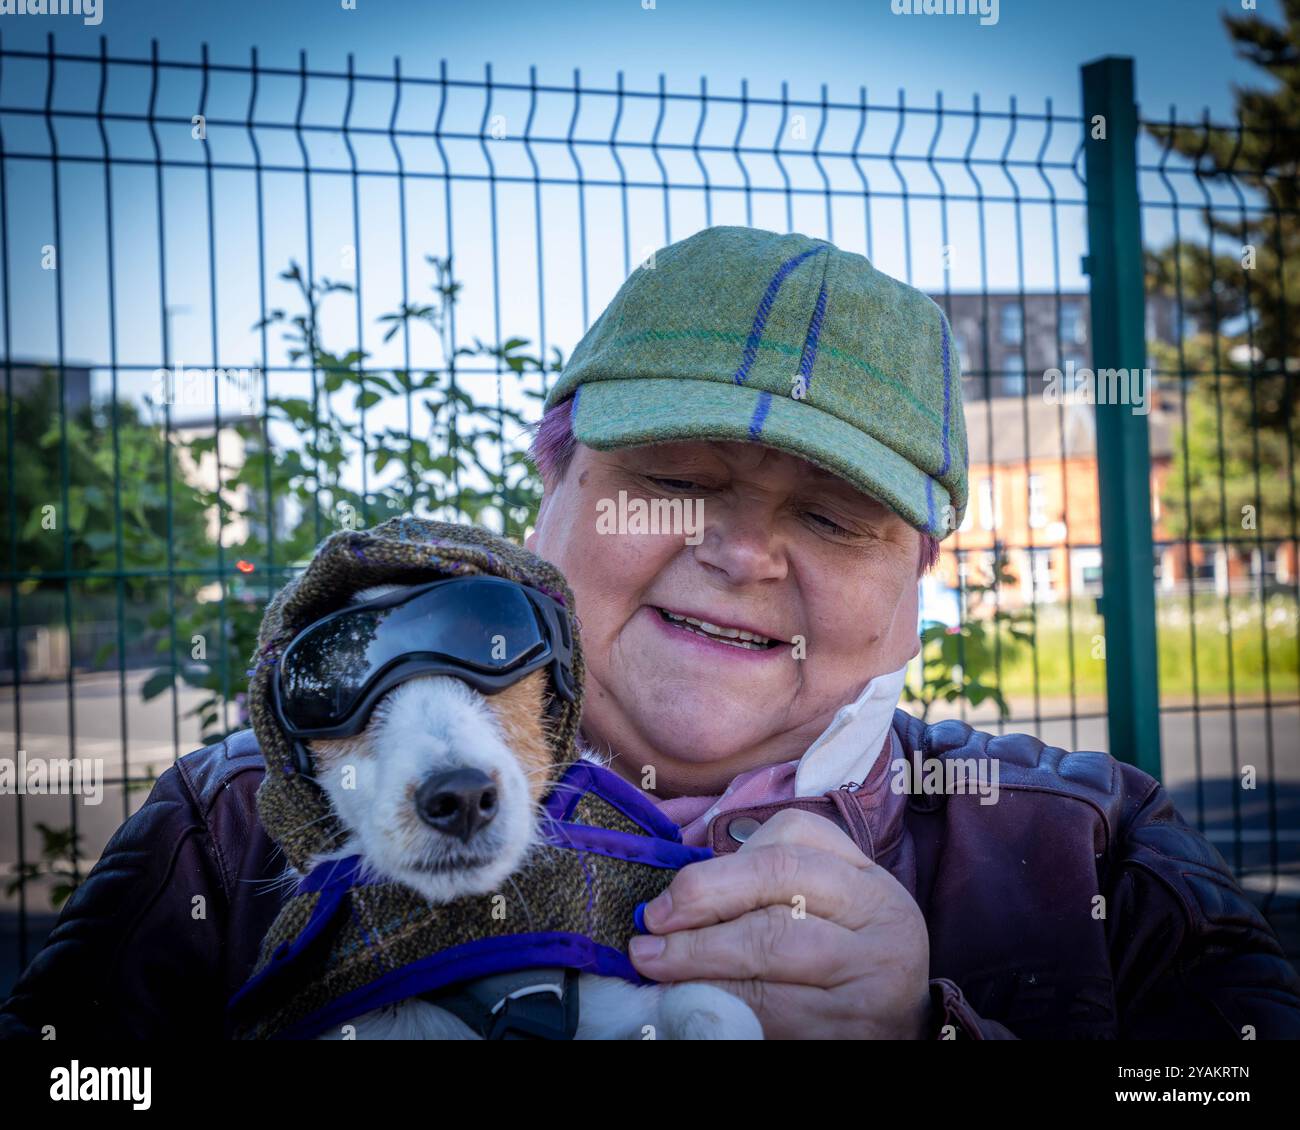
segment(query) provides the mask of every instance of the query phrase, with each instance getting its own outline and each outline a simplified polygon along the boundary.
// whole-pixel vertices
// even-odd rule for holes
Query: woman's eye
[[[808,516],[830,532],[839,535],[848,535],[852,532],[839,525],[830,519],[818,514],[808,512]]]
[[[646,476],[653,482],[659,485],[667,487],[668,489],[683,490],[697,489],[697,484],[691,481],[678,479],[656,477],[654,476]]]

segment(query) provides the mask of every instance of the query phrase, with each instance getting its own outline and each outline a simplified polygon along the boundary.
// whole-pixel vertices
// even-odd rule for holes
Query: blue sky
[[[83,28],[75,18],[11,17],[0,19],[6,46],[39,47],[51,26],[61,49],[96,49],[102,32],[115,52],[144,53],[156,37],[165,56],[194,57],[206,39],[215,59],[243,62],[254,45],[267,63],[295,64],[299,47],[307,49],[314,65],[342,65],[348,51],[355,52],[358,68],[388,70],[396,54],[410,73],[433,74],[444,56],[456,75],[477,77],[489,61],[500,78],[525,78],[529,62],[536,62],[542,81],[565,81],[577,65],[587,82],[610,81],[620,68],[631,85],[652,85],[663,72],[670,85],[693,88],[704,73],[719,91],[747,76],[754,94],[776,94],[781,79],[789,79],[793,95],[813,96],[826,81],[833,96],[850,97],[863,82],[873,94],[903,87],[923,101],[940,89],[953,104],[968,103],[973,91],[1002,104],[1011,93],[1033,101],[1049,94],[1063,108],[1078,101],[1078,65],[1107,53],[1136,57],[1140,100],[1150,112],[1174,101],[1185,112],[1230,108],[1230,83],[1249,72],[1230,58],[1218,13],[1240,9],[1240,0],[1000,0],[997,25],[983,26],[970,17],[895,16],[889,0],[659,0],[649,10],[639,0],[490,0],[355,0],[355,9],[344,9],[342,0],[103,0],[103,23]],[[1260,0],[1260,14],[1279,20],[1278,0]]]
[[[266,177],[264,238],[254,222],[257,200],[250,171],[218,172],[210,196],[201,168],[170,167],[162,174],[166,255],[158,249],[159,199],[151,168],[115,163],[109,205],[98,135],[76,120],[59,125],[61,153],[85,148],[90,162],[60,164],[58,226],[48,159],[7,160],[9,295],[4,296],[14,357],[89,364],[101,391],[110,386],[109,343],[114,340],[120,394],[137,399],[156,391],[156,366],[274,366],[287,360],[276,334],[266,348],[253,327],[263,307],[297,309],[292,288],[275,276],[289,262],[314,254],[316,273],[365,284],[363,297],[333,299],[323,318],[325,342],[339,354],[360,346],[373,366],[402,364],[400,337],[385,345],[377,318],[397,307],[405,280],[418,301],[430,279],[422,256],[456,247],[459,342],[522,336],[570,351],[634,265],[656,248],[712,223],[749,223],[731,187],[710,196],[694,187],[695,168],[671,164],[672,192],[657,193],[655,168],[628,152],[633,177],[652,185],[622,211],[616,190],[596,188],[576,203],[573,184],[500,187],[500,264],[482,181],[456,184],[456,220],[447,231],[445,182],[410,180],[402,213],[391,176],[363,176],[353,198],[347,177],[318,172],[346,167],[338,130],[313,141],[311,178],[292,171]],[[399,54],[404,76],[436,76],[445,58],[451,80],[481,80],[490,63],[495,82],[527,82],[532,64],[541,83],[611,88],[620,70],[629,90],[695,93],[706,76],[710,95],[735,96],[744,78],[752,98],[819,99],[853,105],[865,84],[871,105],[929,107],[941,91],[946,109],[1004,111],[1014,95],[1021,113],[1079,114],[1081,64],[1106,55],[1132,55],[1143,116],[1162,119],[1175,103],[1181,120],[1229,119],[1234,83],[1259,84],[1262,76],[1233,57],[1219,14],[1240,4],[1212,0],[1000,0],[997,24],[981,27],[978,17],[894,15],[887,0],[383,0],[281,0],[103,0],[103,22],[90,28],[74,17],[0,16],[4,48],[43,51],[50,30],[60,51],[98,55],[103,34],[114,57],[146,58],[154,38],[165,61],[196,61],[205,42],[213,62],[246,65],[255,46],[262,66],[296,68],[303,48],[314,70],[343,71],[350,51],[360,73],[389,75]],[[1084,217],[1077,178],[1065,169],[1056,188],[1073,199],[1056,214],[1041,204],[937,205],[886,199],[896,171],[877,160],[866,214],[851,171],[833,217],[816,194],[801,198],[789,217],[779,195],[755,198],[755,226],[799,230],[869,254],[879,268],[928,289],[1083,290]],[[215,82],[210,117],[235,121],[208,138],[214,160],[248,162],[244,88]],[[38,64],[5,61],[0,106],[41,106],[45,79]],[[931,123],[923,116],[900,146],[908,191],[930,187],[923,161]],[[94,109],[97,69],[59,68],[58,105]],[[4,115],[6,153],[48,150],[40,116]],[[295,82],[262,83],[258,121],[292,122]],[[160,94],[159,115],[187,121],[197,93],[172,71]],[[336,128],[342,116],[337,83],[313,82],[312,116]],[[391,87],[374,83],[358,98],[360,119],[385,125]],[[792,179],[816,192],[817,176],[804,143],[785,138]],[[109,125],[114,155],[151,156],[138,126]],[[435,105],[407,86],[404,126],[427,132]],[[449,129],[476,134],[482,92],[464,92]],[[110,95],[140,114],[139,91],[127,90],[144,72],[127,66],[114,74]],[[167,160],[196,161],[188,127],[162,129]],[[649,137],[654,101],[630,104],[621,137]],[[559,97],[541,112],[540,133],[563,137],[569,106]],[[880,154],[890,146],[890,115],[873,111],[874,130],[861,152]],[[273,372],[271,395],[308,395],[306,374]],[[412,342],[414,367],[441,364],[437,340],[427,333]],[[1148,245],[1168,238],[1168,213],[1151,208],[1142,219]],[[459,176],[482,163],[481,144],[464,142],[450,163]],[[778,119],[757,113],[745,145],[770,145]],[[404,427],[403,406],[395,400],[372,410],[370,423]],[[695,105],[682,101],[668,135],[689,141]],[[1001,143],[996,123],[985,123],[976,157],[997,159]],[[557,145],[542,175],[572,179],[569,156]],[[958,119],[943,137],[949,153],[960,158],[969,120]],[[534,208],[544,201],[546,261],[539,271]],[[496,147],[501,165],[527,177],[515,143]],[[263,131],[264,159],[294,164],[275,144],[287,135]],[[363,167],[381,168],[392,157],[357,139]],[[1078,130],[1057,130],[1055,156],[1070,158]],[[1008,193],[999,168],[989,166],[982,192]],[[409,276],[403,280],[398,216],[407,220]],[[428,135],[407,153],[412,167],[428,160]],[[731,106],[710,104],[710,129],[721,129]],[[58,273],[41,265],[60,230]],[[1043,194],[1031,168],[1013,191]],[[109,278],[116,282],[116,336],[110,337]],[[1280,20],[1277,0],[1258,0],[1261,16]],[[613,176],[591,149],[589,176]],[[512,143],[521,119],[517,103],[507,111]],[[314,193],[312,224],[304,222],[304,189]],[[827,146],[847,148],[852,120]],[[947,191],[972,191],[955,170]],[[1164,186],[1143,185],[1144,200],[1161,198]],[[778,187],[776,169],[756,173]]]
[[[351,50],[360,68],[387,71],[397,53],[410,73],[434,74],[439,59],[448,58],[455,76],[479,76],[488,62],[500,78],[526,78],[528,63],[536,63],[542,81],[566,81],[577,66],[587,82],[608,81],[622,68],[630,85],[652,85],[663,71],[672,87],[693,89],[704,74],[719,91],[748,76],[752,92],[776,94],[783,77],[791,83],[791,95],[813,97],[824,80],[834,96],[849,97],[865,82],[873,96],[902,87],[922,102],[941,89],[952,105],[964,105],[976,90],[995,104],[1017,93],[1026,104],[1050,94],[1063,109],[1078,103],[1078,65],[1104,54],[1129,54],[1137,61],[1139,99],[1150,113],[1175,101],[1185,113],[1229,109],[1231,82],[1250,73],[1229,55],[1219,13],[1240,10],[1240,3],[1208,0],[1000,0],[998,23],[983,28],[973,17],[893,15],[889,0],[656,0],[648,11],[641,0],[355,0],[355,9],[345,11],[340,0],[104,0],[101,25],[83,28],[74,17],[15,16],[0,18],[6,46],[42,46],[48,28],[64,50],[96,50],[102,32],[116,53],[147,53],[150,38],[158,38],[163,55],[193,58],[206,40],[215,59],[244,62],[255,45],[267,63],[296,64],[298,48],[307,49],[314,66],[341,66]],[[1259,0],[1260,15],[1280,19],[1277,0]]]
[[[889,0],[658,0],[650,10],[639,0],[490,0],[355,0],[355,9],[344,9],[342,0],[103,0],[103,23],[84,27],[73,17],[0,17],[6,47],[40,47],[49,28],[63,49],[96,49],[102,32],[115,52],[145,53],[154,37],[166,56],[195,57],[205,39],[217,60],[245,62],[253,45],[268,64],[295,64],[299,48],[306,48],[314,65],[341,65],[350,50],[361,69],[387,70],[398,54],[409,73],[434,74],[439,59],[448,59],[454,75],[479,77],[488,61],[500,78],[526,78],[527,65],[536,61],[541,81],[566,81],[577,65],[587,82],[610,81],[620,68],[631,85],[652,86],[662,72],[671,86],[694,88],[703,73],[719,91],[748,76],[754,94],[776,94],[784,77],[795,95],[814,96],[823,81],[844,99],[865,82],[873,96],[902,87],[922,101],[940,89],[953,104],[967,103],[976,90],[995,103],[1017,93],[1026,102],[1050,95],[1063,108],[1078,101],[1078,65],[1100,55],[1132,55],[1138,63],[1139,99],[1151,112],[1174,101],[1186,114],[1207,105],[1220,114],[1230,107],[1230,83],[1249,71],[1231,58],[1218,14],[1241,6],[1221,0],[1000,0],[997,25],[980,26],[977,17],[895,16]],[[1278,21],[1278,0],[1260,0],[1260,14]]]
[[[970,16],[895,16],[889,0],[652,0],[563,0],[355,0],[355,10],[336,0],[103,0],[103,23],[87,27],[76,17],[0,16],[5,48],[43,49],[50,29],[61,51],[98,53],[103,33],[113,56],[146,57],[154,38],[164,60],[195,60],[206,42],[213,61],[244,65],[256,46],[261,65],[296,68],[303,47],[313,69],[342,70],[351,51],[360,73],[390,74],[398,54],[404,75],[436,75],[444,58],[451,78],[481,80],[489,63],[495,82],[525,82],[532,64],[542,84],[571,85],[577,67],[583,87],[613,87],[620,69],[629,90],[654,91],[661,73],[669,91],[696,92],[703,76],[712,95],[736,95],[746,77],[752,98],[775,98],[786,81],[791,99],[818,99],[824,82],[830,100],[853,105],[863,84],[873,105],[894,105],[903,87],[909,107],[932,107],[940,90],[947,109],[967,109],[977,91],[985,111],[1005,111],[1013,94],[1022,112],[1079,112],[1079,65],[1105,55],[1132,55],[1144,114],[1163,118],[1173,102],[1184,120],[1230,116],[1232,83],[1260,83],[1261,75],[1232,56],[1220,13],[1240,8],[1223,0],[1001,0],[996,26]],[[200,170],[168,169],[165,176],[168,289],[160,290],[155,187],[151,170],[114,166],[113,213],[118,299],[118,364],[160,365],[162,307],[172,324],[171,364],[258,364],[255,201],[250,173],[218,175],[210,247],[207,196]],[[459,338],[494,338],[499,305],[501,334],[543,337],[569,351],[626,276],[625,264],[706,225],[699,191],[672,191],[671,218],[654,190],[633,201],[626,227],[614,191],[591,191],[584,202],[589,254],[577,269],[579,215],[572,186],[545,186],[546,278],[537,277],[531,186],[500,188],[498,226],[503,263],[494,263],[486,191],[481,182],[456,189],[456,264],[464,289]],[[315,177],[312,231],[305,231],[302,177],[289,174],[266,184],[265,260],[267,308],[291,304],[294,294],[273,275],[313,246],[318,271],[347,279],[359,259],[366,286],[359,318],[342,299],[326,314],[332,344],[341,353],[361,341],[376,363],[399,364],[398,340],[385,347],[375,320],[401,299],[394,179],[363,178],[359,194],[360,250],[352,256],[352,204],[346,177]],[[992,204],[983,218],[957,204],[949,214],[953,288],[1082,289],[1083,208],[1063,208],[1058,238],[1046,209]],[[63,355],[100,366],[107,358],[108,325],[103,172],[92,162],[61,168]],[[10,161],[9,249],[14,356],[57,356],[55,273],[40,268],[39,250],[55,232],[48,161]],[[935,291],[942,286],[940,210],[932,203],[871,200],[875,247],[858,202],[845,198],[828,232],[822,199],[812,195],[799,202],[792,227],[871,255],[880,268]],[[412,295],[430,282],[421,255],[447,250],[441,203],[430,182],[410,183],[407,198]],[[0,104],[41,105],[43,65],[5,62]],[[60,69],[60,102],[94,105],[96,67]],[[6,152],[47,148],[40,116],[5,122]],[[265,82],[258,112],[290,122],[295,83]],[[779,195],[757,199],[753,224],[785,231],[788,215]],[[240,128],[212,135],[215,157],[248,160]],[[191,114],[195,93],[172,85],[161,92],[160,113]],[[360,114],[385,123],[390,86],[371,85],[373,106],[359,96]],[[746,222],[733,193],[721,192],[710,222]],[[451,129],[477,131],[481,111],[468,93]],[[402,103],[408,125],[426,131],[429,119],[415,90]],[[69,130],[59,146],[100,152],[93,130]],[[865,151],[887,148],[893,125],[878,113]],[[312,153],[313,168],[343,159],[337,136]],[[922,118],[902,151],[924,156],[930,122]],[[544,127],[561,138],[568,105],[556,98]],[[653,100],[630,109],[622,137],[653,116]],[[248,98],[235,82],[224,113],[239,122]],[[817,185],[812,162],[802,155],[789,171],[797,181]],[[527,176],[516,146],[502,143],[499,163]],[[683,102],[675,137],[689,140],[695,108]],[[1145,214],[1148,242],[1158,242],[1168,216]],[[124,127],[113,139],[116,156],[143,142]],[[195,160],[186,129],[164,150]],[[467,143],[451,164],[460,172],[482,157]],[[920,160],[905,168],[909,185],[930,186]],[[957,119],[944,141],[960,154],[964,127]],[[985,154],[998,156],[997,130],[984,127]],[[872,170],[872,192],[892,183],[885,168]],[[1276,0],[1259,0],[1262,17],[1282,18]],[[362,165],[380,165],[390,157],[369,147]],[[337,99],[320,119],[337,125],[342,107]],[[1078,183],[1064,173],[1062,191],[1079,198]],[[672,180],[695,175],[685,155]],[[636,175],[655,183],[648,156]],[[771,138],[775,117],[754,134]],[[1041,192],[1030,171],[1024,191]],[[993,191],[1007,191],[992,170]]]

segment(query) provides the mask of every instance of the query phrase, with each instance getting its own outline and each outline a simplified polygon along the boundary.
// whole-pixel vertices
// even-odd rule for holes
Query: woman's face
[[[615,768],[634,782],[652,765],[659,796],[720,792],[738,772],[799,757],[873,676],[898,669],[917,652],[917,569],[920,535],[886,506],[804,460],[761,445],[737,442],[681,442],[599,451],[579,445],[562,482],[548,484],[529,548],[562,569],[575,594],[587,672],[582,731],[593,747],[616,755]],[[609,516],[622,492],[627,502],[682,499],[684,514],[700,513],[699,531],[619,533]],[[760,650],[716,641],[674,623],[665,613],[768,637],[778,643]]]

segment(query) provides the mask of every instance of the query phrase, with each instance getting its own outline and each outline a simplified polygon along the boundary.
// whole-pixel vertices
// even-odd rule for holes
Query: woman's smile
[[[652,605],[643,605],[638,614],[639,619],[649,620],[659,634],[675,648],[682,649],[685,655],[697,655],[710,661],[771,662],[789,654],[785,642],[757,633],[674,612]]]

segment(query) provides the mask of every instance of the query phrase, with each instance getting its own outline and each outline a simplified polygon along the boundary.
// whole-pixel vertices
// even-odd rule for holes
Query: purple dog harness
[[[253,1038],[313,1038],[384,1005],[420,996],[454,1013],[485,1038],[571,1038],[577,1023],[577,975],[583,971],[648,985],[626,955],[626,940],[644,931],[643,907],[684,866],[713,856],[710,848],[683,845],[679,829],[638,789],[610,771],[584,760],[569,765],[545,800],[538,830],[540,842],[560,852],[537,851],[502,889],[535,894],[542,921],[521,932],[482,933],[486,895],[464,897],[442,907],[422,902],[418,913],[428,917],[432,946],[418,959],[394,966],[381,947],[386,936],[374,930],[375,913],[359,901],[408,889],[365,873],[360,855],[321,863],[302,879],[285,901],[310,900],[311,910],[297,936],[275,937],[284,912],[268,934],[257,970],[229,1002],[229,1016],[234,1034]],[[320,988],[342,964],[346,954],[350,972],[334,979],[347,987],[320,1005]],[[374,946],[375,961],[364,963],[364,983],[355,985],[357,944]],[[371,928],[356,931],[363,919]]]

